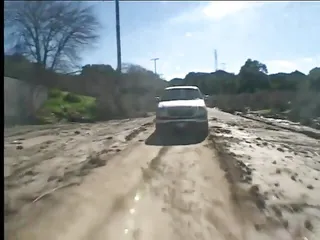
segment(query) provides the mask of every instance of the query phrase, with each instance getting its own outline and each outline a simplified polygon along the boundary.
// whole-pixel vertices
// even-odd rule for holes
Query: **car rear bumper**
[[[173,124],[184,123],[189,124],[196,123],[194,124],[199,123],[207,123],[208,121],[208,119],[156,119],[156,124]]]
[[[206,131],[208,128],[208,120],[206,119],[160,119],[156,119],[156,129],[157,127],[160,131],[160,127],[163,132],[166,128],[167,130],[172,129],[177,129],[175,130],[184,129],[194,130],[196,131],[201,130]]]

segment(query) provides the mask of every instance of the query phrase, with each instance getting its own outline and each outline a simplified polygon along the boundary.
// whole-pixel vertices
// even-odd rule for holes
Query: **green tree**
[[[320,91],[320,69],[319,67],[315,67],[317,68],[314,68],[310,71],[308,75],[311,83],[311,89],[316,91]]]
[[[255,60],[248,59],[245,63],[241,68],[238,77],[239,85],[238,92],[248,92],[252,93],[256,91],[257,90],[261,90],[270,88],[270,84],[269,83],[267,66],[259,61]]]

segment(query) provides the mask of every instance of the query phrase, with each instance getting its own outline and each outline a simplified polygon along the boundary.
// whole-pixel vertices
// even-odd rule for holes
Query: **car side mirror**
[[[158,97],[155,97],[155,100],[158,102],[160,102],[161,98],[160,100],[160,97],[156,96]]]
[[[208,100],[209,99],[209,95],[205,95],[204,98],[204,100]]]

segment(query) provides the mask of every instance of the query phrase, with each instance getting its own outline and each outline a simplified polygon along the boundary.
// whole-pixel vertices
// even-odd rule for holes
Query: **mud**
[[[254,224],[259,232],[269,232],[280,227],[286,229],[290,239],[318,239],[320,235],[320,218],[319,204],[320,194],[319,169],[320,159],[319,155],[320,151],[320,145],[318,140],[296,131],[296,129],[288,132],[288,127],[284,129],[275,123],[272,128],[265,124],[220,112],[220,118],[215,121],[212,125],[212,137],[220,152],[229,156],[230,162],[234,164],[227,167],[227,176],[230,176],[229,172],[238,173],[232,175],[233,179],[238,179],[242,184],[242,189],[249,189],[250,197],[246,196],[243,191],[240,194],[241,204],[245,203],[243,197],[255,203],[257,207],[261,210],[260,218],[264,221]],[[232,191],[237,195],[237,190]],[[235,196],[237,200],[239,196]],[[222,159],[229,159],[225,157]],[[234,170],[236,167],[238,171]]]
[[[137,239],[141,240],[158,239],[189,239],[262,240],[277,239],[281,240],[318,239],[320,235],[319,192],[319,141],[300,134],[212,109],[209,109],[210,133],[206,139],[196,139],[187,133],[178,136],[170,135],[164,138],[154,133],[153,117],[95,124],[78,124],[55,126],[7,129],[5,135],[5,182],[6,210],[5,225],[6,239],[78,239]]]

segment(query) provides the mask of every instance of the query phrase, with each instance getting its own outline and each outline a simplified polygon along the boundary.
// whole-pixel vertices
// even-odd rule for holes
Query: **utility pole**
[[[154,73],[157,74],[156,61],[160,59],[158,58],[154,58],[150,60],[153,61],[154,61]]]
[[[216,48],[214,51],[215,66],[215,71],[219,70],[218,69],[218,54]]]
[[[119,4],[119,0],[115,0],[115,6],[116,26],[116,35],[117,55],[117,68],[116,70],[118,74],[116,74],[117,76],[117,82],[116,87],[114,92],[116,101],[115,103],[118,111],[117,110],[117,114],[121,115],[124,114],[125,110],[124,111],[124,106],[121,99],[121,94],[120,92],[122,87],[122,83],[121,79],[122,75],[121,74],[122,70],[121,51],[121,44],[120,25],[120,15]]]
[[[120,74],[121,72],[121,45],[120,28],[120,19],[119,4],[119,0],[115,0],[115,6],[116,24],[116,34],[117,52],[117,70]]]

